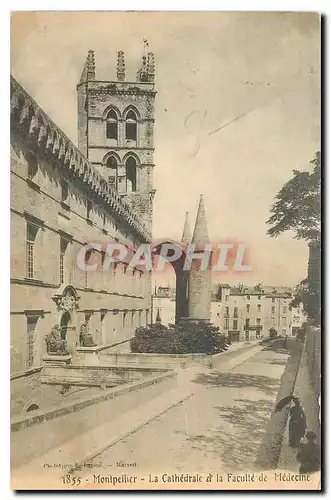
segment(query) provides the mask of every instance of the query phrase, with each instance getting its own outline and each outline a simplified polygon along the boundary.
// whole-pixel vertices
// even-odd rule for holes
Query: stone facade
[[[81,113],[85,82],[78,89],[79,149],[66,137],[15,79],[11,77],[11,370],[16,390],[23,375],[28,376],[42,365],[46,349],[45,336],[55,324],[60,324],[62,337],[67,343],[68,350],[74,357],[79,340],[80,326],[85,322],[97,345],[110,346],[131,339],[136,327],[151,321],[151,272],[140,268],[130,269],[125,262],[111,265],[107,272],[100,269],[107,243],[115,240],[124,244],[132,256],[140,244],[151,241],[153,143],[142,145],[146,130],[153,121],[153,107],[150,112],[151,120],[146,120],[146,107],[141,108],[141,99],[134,100],[139,118],[139,138],[135,151],[126,143],[124,150],[115,149],[122,159],[131,151],[139,164],[135,193],[118,193],[118,185],[114,186],[106,179],[98,160],[109,152],[108,144],[101,148],[103,127],[98,117],[102,109],[113,105],[119,110],[133,103],[124,94],[99,92],[109,83],[93,84],[94,93],[88,88],[89,99],[95,94],[95,100],[85,118]],[[101,242],[103,251],[91,251],[89,262],[99,262],[99,270],[95,272],[80,271],[75,260],[84,243]],[[90,135],[85,136],[86,126],[84,118],[88,119]],[[92,162],[85,157],[90,155]]]
[[[289,308],[293,298],[292,289],[274,289],[267,287],[259,289],[253,288],[238,288],[227,285],[220,285],[217,301],[214,302],[212,320],[221,330],[226,333],[232,338],[238,340],[251,340],[268,337],[270,328],[275,328],[278,334],[283,336],[295,334],[297,327],[302,325],[303,321],[302,306],[295,308]]]
[[[269,329],[274,327],[279,335],[296,335],[304,322],[303,305],[290,309],[289,305],[294,297],[281,291],[273,293],[258,293],[251,288],[242,293],[235,288],[228,285],[220,285],[222,292],[217,299],[212,297],[210,320],[214,325],[219,327],[220,331],[228,336],[234,341],[254,340],[269,337]],[[157,289],[153,299],[153,318],[155,323],[158,312],[162,324],[174,323],[175,314],[175,301],[170,297],[159,296]],[[249,319],[249,328],[245,327],[247,319]]]
[[[113,183],[120,194],[125,197],[128,201],[139,214],[146,225],[151,229],[152,217],[152,206],[154,194],[153,186],[154,150],[154,104],[156,93],[154,83],[154,57],[152,53],[143,57],[141,67],[138,73],[136,82],[125,81],[125,71],[124,54],[121,50],[118,54],[117,73],[117,80],[103,81],[96,80],[94,53],[90,50],[79,84],[77,85],[79,134],[78,147],[106,180]]]

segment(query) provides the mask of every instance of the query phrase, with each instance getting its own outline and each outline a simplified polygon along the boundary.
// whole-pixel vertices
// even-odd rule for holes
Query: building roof
[[[27,136],[34,145],[36,149],[47,154],[54,162],[56,166],[72,176],[78,178],[93,195],[105,208],[113,212],[134,232],[144,241],[151,242],[151,234],[141,222],[141,217],[132,208],[107,182],[96,169],[63,132],[39,106],[19,83],[11,75],[11,125],[14,129],[19,124],[20,133]]]
[[[232,286],[228,284],[219,284],[218,287],[225,289],[230,289],[230,295],[262,295],[268,297],[283,297],[285,298],[293,296],[293,291],[291,287],[279,286],[277,287],[265,285],[247,286],[243,285],[237,286]]]

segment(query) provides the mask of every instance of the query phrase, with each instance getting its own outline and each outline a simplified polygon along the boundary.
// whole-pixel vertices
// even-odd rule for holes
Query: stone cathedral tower
[[[80,80],[77,86],[78,100],[78,146],[80,150],[98,170],[101,174],[118,193],[126,199],[141,217],[142,222],[151,230],[152,218],[152,209],[154,193],[153,187],[154,119],[154,104],[156,93],[154,82],[155,78],[155,67],[154,54],[144,52],[135,82],[126,80],[124,51],[117,52],[117,80],[101,81],[96,78],[94,51],[90,50],[88,54]]]

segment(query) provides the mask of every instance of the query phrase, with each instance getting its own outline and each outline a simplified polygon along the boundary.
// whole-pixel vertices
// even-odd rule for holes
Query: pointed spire
[[[181,241],[182,242],[186,244],[188,244],[191,242],[192,236],[191,230],[190,228],[188,212],[186,212],[185,222],[184,225]]]
[[[150,51],[147,55],[147,77],[149,82],[153,82],[155,78],[155,57],[153,53],[151,52]]]
[[[149,45],[148,41],[145,39],[143,39],[143,47],[142,64],[137,73],[137,81],[143,82],[147,82],[148,80],[148,72],[147,51]]]
[[[205,212],[203,195],[201,195],[195,224],[192,241],[196,246],[196,250],[203,250],[206,243],[210,243],[209,239],[207,225]]]
[[[80,80],[80,83],[91,81],[95,80],[95,62],[94,51],[89,49],[87,58],[84,67]]]
[[[122,50],[117,52],[117,80],[120,81],[124,81],[125,79],[125,67],[124,50],[123,52]]]

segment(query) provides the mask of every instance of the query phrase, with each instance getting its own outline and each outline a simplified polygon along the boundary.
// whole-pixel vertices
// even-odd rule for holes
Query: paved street
[[[159,473],[163,471],[182,472],[192,471],[199,472],[247,471],[254,468],[254,461],[268,421],[273,410],[281,376],[284,370],[287,358],[286,353],[263,350],[234,368],[226,370],[222,369],[208,371],[197,375],[194,381],[195,387],[194,394],[142,428],[116,444],[94,459],[93,474],[105,474],[117,468],[117,472],[140,473],[154,472]],[[115,465],[121,461],[126,464],[137,464],[134,468],[120,468]],[[99,470],[98,464],[102,464]]]

